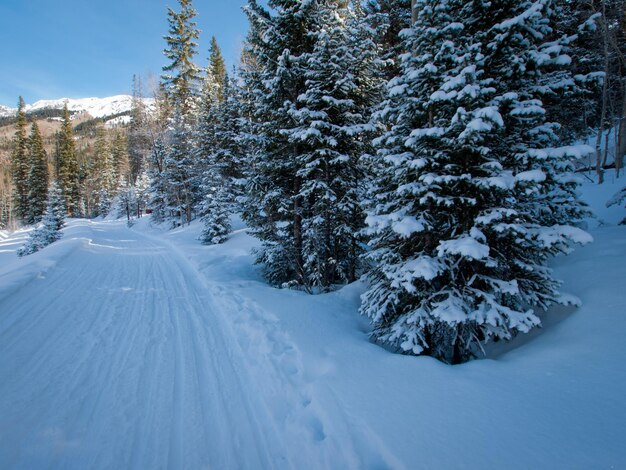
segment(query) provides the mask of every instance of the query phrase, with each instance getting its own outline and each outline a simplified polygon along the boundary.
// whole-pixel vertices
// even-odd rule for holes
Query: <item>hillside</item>
[[[41,100],[34,103],[26,105],[25,110],[27,114],[32,114],[38,111],[45,110],[55,110],[62,109],[67,101],[68,109],[74,113],[84,113],[88,114],[93,118],[102,118],[113,115],[130,112],[132,105],[132,96],[128,95],[118,95],[113,97],[75,99],[65,98],[50,100]],[[6,106],[0,106],[0,117],[12,116],[16,113],[17,109]],[[149,106],[153,103],[153,99],[144,99],[145,103]]]

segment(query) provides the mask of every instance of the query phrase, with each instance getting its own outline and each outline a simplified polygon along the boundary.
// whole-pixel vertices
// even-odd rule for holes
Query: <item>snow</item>
[[[486,258],[489,256],[489,246],[483,244],[474,238],[469,236],[465,236],[457,239],[442,241],[437,248],[439,256],[442,257],[446,254],[457,254],[467,258],[478,260]]]
[[[105,127],[109,128],[109,129],[124,125],[130,124],[131,120],[132,122],[132,117],[128,115],[123,115],[125,116],[119,116],[115,118],[109,120],[105,122]]]
[[[249,251],[258,244],[237,219],[230,239],[224,245],[200,246],[201,223],[166,232],[143,219],[130,229],[122,222],[71,220],[61,240],[22,260],[14,254],[29,232],[0,233],[0,468],[292,468],[483,469],[622,468],[626,462],[625,351],[626,301],[622,286],[626,251],[626,227],[614,225],[624,217],[624,207],[606,207],[604,203],[624,185],[623,180],[614,182],[608,176],[606,185],[586,184],[581,193],[600,216],[586,222],[595,242],[552,262],[557,277],[564,280],[563,289],[581,299],[582,307],[556,307],[543,317],[544,328],[489,349],[490,358],[452,367],[428,358],[397,355],[367,341],[370,324],[356,313],[364,286],[358,282],[333,293],[315,296],[265,285]],[[461,245],[445,248],[472,255],[485,256],[477,231]],[[422,259],[412,266],[428,279],[438,268]]]
[[[132,96],[128,95],[116,95],[116,96],[101,98],[89,98],[75,99],[65,98],[50,100],[41,100],[29,105],[24,106],[27,114],[40,110],[47,109],[62,109],[67,101],[69,111],[82,112],[87,113],[94,118],[100,118],[130,111],[132,106]],[[0,109],[0,117],[5,116],[14,115],[18,109],[1,106]],[[154,100],[150,98],[144,98],[144,102],[150,109],[154,104]]]

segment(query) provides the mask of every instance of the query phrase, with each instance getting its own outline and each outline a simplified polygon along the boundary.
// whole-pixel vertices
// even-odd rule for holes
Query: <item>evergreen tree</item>
[[[141,79],[135,75],[133,78],[133,94],[131,110],[130,114],[131,118],[128,131],[128,144],[127,148],[129,159],[130,177],[133,182],[146,170],[146,160],[150,151],[149,118],[144,101],[142,87]]]
[[[200,239],[203,244],[218,244],[226,241],[231,230],[230,218],[232,205],[230,200],[231,194],[225,186],[208,188],[200,211],[205,215],[202,218],[204,226]]]
[[[126,182],[120,186],[118,198],[118,205],[117,210],[118,216],[126,216],[128,225],[130,226],[132,218],[138,211],[137,206],[137,199],[135,187],[127,182]]]
[[[383,77],[387,80],[391,79],[399,74],[400,57],[404,53],[403,46],[403,42],[400,37],[400,32],[405,29],[410,27],[411,23],[411,0],[366,0],[363,4],[363,8],[367,21],[375,35],[380,54],[380,59],[383,65]]]
[[[164,51],[165,56],[170,60],[169,64],[163,68],[164,73],[162,79],[165,86],[166,93],[175,110],[187,119],[190,118],[196,106],[200,73],[199,69],[193,61],[197,51],[197,41],[199,33],[194,19],[197,13],[193,7],[191,0],[179,0],[180,12],[176,12],[168,7],[168,18],[169,28],[168,35],[164,37],[168,46]]]
[[[234,71],[231,76],[227,76],[223,91],[223,99],[215,110],[215,126],[213,136],[213,146],[214,162],[231,194],[230,199],[233,203],[236,198],[242,195],[244,190],[243,184],[248,175],[246,174],[247,166],[246,157],[247,151],[245,143],[248,130],[247,120],[242,116],[244,106],[241,89]]]
[[[145,212],[149,202],[150,179],[148,173],[143,173],[137,180],[135,184],[135,189],[137,204],[137,210],[136,214],[137,218],[141,218]]]
[[[127,140],[125,136],[122,132],[116,132],[111,146],[111,154],[114,179],[108,189],[114,194],[117,192],[118,186],[123,185],[131,184],[132,180],[129,158]]]
[[[169,147],[166,152],[163,162],[163,170],[158,176],[163,180],[155,183],[161,184],[166,194],[165,200],[166,217],[171,217],[173,226],[188,224],[192,221],[194,214],[194,209],[199,199],[199,180],[193,148],[193,132],[191,126],[184,122],[183,116],[176,114],[169,136]]]
[[[257,261],[263,265],[266,277],[273,284],[293,283],[299,285],[307,285],[307,279],[304,269],[302,219],[301,178],[298,174],[297,159],[301,152],[301,147],[282,131],[293,126],[291,115],[298,106],[298,98],[305,89],[305,78],[300,69],[300,55],[312,51],[314,39],[309,34],[318,20],[318,2],[302,2],[294,0],[270,0],[269,5],[273,12],[272,16],[254,0],[249,0],[246,10],[251,26],[246,53],[255,62],[255,67],[245,71],[247,100],[253,105],[251,140],[255,147],[251,164],[254,168],[254,176],[249,180],[247,205],[244,215],[255,236],[262,240],[263,248],[258,252]]]
[[[18,103],[16,130],[13,140],[13,146],[11,158],[11,163],[13,186],[13,196],[15,217],[19,220],[26,221],[29,215],[28,200],[29,189],[28,186],[29,164],[28,145],[27,133],[26,129],[27,125],[27,121],[24,109],[26,104],[21,96]]]
[[[20,257],[31,254],[60,239],[62,235],[62,229],[65,224],[66,213],[65,208],[65,199],[62,192],[55,183],[49,190],[46,211],[42,221],[42,225],[31,232],[29,238],[23,247],[19,249],[17,253]]]
[[[32,224],[41,221],[46,209],[46,205],[49,181],[49,173],[47,157],[39,127],[33,122],[29,142],[29,164],[30,168],[28,176],[28,186],[29,190],[28,197],[28,205],[29,211],[28,222]]]
[[[109,213],[111,209],[112,202],[109,191],[106,187],[102,187],[98,192],[97,197],[97,213],[99,216],[106,217]]]
[[[299,96],[296,109],[290,110],[292,119],[298,126],[282,131],[301,149],[297,158],[298,176],[302,182],[298,196],[302,202],[303,270],[307,278],[305,285],[326,290],[335,284],[355,281],[358,275],[358,261],[361,249],[356,236],[364,219],[360,206],[360,183],[365,181],[359,158],[364,152],[371,104],[363,95],[368,83],[365,50],[371,48],[371,43],[356,44],[351,40],[356,31],[352,27],[356,19],[348,9],[339,9],[331,2],[320,4],[319,23],[310,34],[315,42],[312,52],[302,56],[302,68],[305,78],[305,91]]]
[[[151,219],[156,223],[163,223],[168,215],[167,209],[168,205],[168,195],[166,187],[166,181],[163,174],[165,170],[166,149],[161,139],[157,139],[153,147],[150,157],[149,173],[150,185],[148,192],[148,204],[152,211]]]
[[[211,40],[210,53],[210,57],[209,59],[210,63],[209,70],[212,74],[213,78],[217,84],[217,98],[220,102],[224,100],[224,90],[227,80],[227,75],[226,66],[219,46],[215,37],[213,36]]]
[[[63,113],[63,120],[61,129],[58,140],[58,168],[57,179],[59,187],[65,199],[65,206],[69,215],[75,217],[80,215],[80,197],[79,168],[72,126],[69,111],[65,102]]]
[[[536,311],[560,300],[558,284],[545,264],[549,256],[567,251],[571,241],[588,241],[588,235],[570,225],[586,212],[575,196],[575,183],[563,173],[570,169],[567,148],[556,148],[555,126],[546,121],[541,95],[552,90],[551,83],[537,86],[547,74],[569,63],[560,42],[549,41],[553,11],[549,0],[511,2],[507,1],[417,0],[417,22],[403,34],[406,50],[414,53],[402,55],[401,75],[389,83],[389,97],[380,115],[390,130],[378,140],[379,157],[384,163],[368,220],[372,251],[368,257],[376,264],[360,310],[374,322],[373,338],[409,354],[427,354],[449,363],[462,362],[480,353],[483,342],[507,340],[540,324]]]
[[[94,147],[94,152],[89,171],[89,179],[92,183],[94,195],[92,198],[95,202],[95,215],[99,215],[106,216],[110,210],[111,198],[117,185],[117,177],[111,147],[107,139],[107,134],[103,125],[96,127],[96,141]]]
[[[244,73],[248,101],[254,103],[253,127],[254,169],[249,182],[248,201],[244,215],[254,234],[262,240],[263,248],[258,254],[258,261],[263,264],[267,278],[274,284],[299,285],[308,290],[327,290],[335,284],[352,281],[358,276],[358,258],[360,246],[355,235],[363,221],[360,204],[363,175],[359,157],[365,150],[366,133],[372,129],[368,124],[376,80],[370,75],[374,57],[365,51],[375,47],[363,28],[362,17],[332,0],[311,2],[274,2],[270,5],[276,13],[271,16],[254,2],[249,2],[247,10],[252,24],[248,54],[253,57],[256,67]]]

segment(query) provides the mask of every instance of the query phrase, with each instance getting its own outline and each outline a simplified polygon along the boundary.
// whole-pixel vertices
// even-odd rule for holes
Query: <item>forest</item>
[[[12,125],[10,176],[3,179],[1,223],[14,226],[40,223],[60,203],[69,217],[125,216],[129,224],[148,213],[154,223],[180,228],[199,218],[204,226],[200,241],[208,246],[225,242],[232,230],[231,214],[240,213],[251,234],[262,242],[254,254],[268,284],[315,294],[334,291],[361,278],[369,286],[362,298],[361,313],[372,321],[372,340],[404,354],[428,355],[454,365],[481,356],[484,343],[507,341],[540,325],[537,312],[567,301],[547,264],[554,257],[591,240],[581,222],[589,213],[577,190],[582,172],[593,170],[600,185],[609,171],[621,176],[626,148],[626,17],[622,0],[435,1],[431,0],[302,1],[271,0],[267,7],[254,0],[244,6],[250,25],[239,65],[228,71],[215,37],[210,44],[208,64],[198,65],[199,37],[192,0],[179,0],[178,9],[168,9],[164,52],[167,64],[147,106],[141,78],[133,78],[133,104],[127,123],[111,131],[98,118],[75,125],[68,110],[40,116],[61,121],[49,157],[36,122],[29,126],[22,99]],[[89,135],[93,142],[86,151],[78,151],[76,134]],[[623,204],[624,190],[611,202]]]

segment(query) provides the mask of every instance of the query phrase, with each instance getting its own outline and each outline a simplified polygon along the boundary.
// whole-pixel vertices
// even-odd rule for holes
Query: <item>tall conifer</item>
[[[551,0],[499,1],[417,0],[415,26],[403,33],[407,52],[402,58],[401,74],[389,83],[389,95],[381,115],[389,131],[378,140],[379,158],[384,164],[368,219],[372,250],[369,257],[377,266],[370,278],[371,286],[363,298],[362,312],[374,321],[373,337],[408,354],[427,354],[449,363],[462,362],[480,354],[483,342],[510,339],[541,324],[537,312],[560,299],[558,285],[545,263],[551,255],[568,251],[570,243],[589,241],[588,235],[571,225],[586,213],[575,193],[576,183],[563,172],[570,170],[568,148],[555,148],[558,143],[554,125],[546,121],[542,96],[555,90],[541,80],[550,72],[569,63],[562,44],[550,40],[553,13]]]
[[[199,37],[199,31],[194,19],[198,12],[193,8],[191,0],[179,0],[180,13],[168,7],[168,19],[169,27],[168,34],[164,38],[167,44],[164,54],[171,62],[163,68],[164,73],[162,77],[166,92],[176,111],[187,119],[195,109],[200,77],[200,70],[194,62],[194,58],[197,52],[197,41]]]
[[[41,134],[39,128],[36,123],[33,122],[29,142],[29,162],[30,168],[28,176],[28,187],[29,191],[28,195],[29,219],[29,223],[36,223],[40,221],[46,209],[46,205],[49,181],[49,171],[46,151],[45,151]]]
[[[65,206],[67,211],[70,216],[75,217],[80,215],[80,197],[79,168],[75,143],[69,110],[65,102],[63,113],[63,118],[62,127],[58,137],[58,172],[57,179],[60,191],[65,199]]]
[[[28,204],[28,183],[29,163],[27,129],[27,121],[24,109],[25,105],[23,98],[20,96],[18,104],[16,129],[13,140],[13,146],[11,158],[11,163],[13,186],[14,214],[16,218],[25,222],[29,215]]]
[[[217,39],[213,36],[211,40],[210,53],[210,66],[209,68],[218,87],[217,90],[217,98],[220,102],[224,100],[224,90],[227,80],[227,74],[225,62],[222,55],[221,50],[218,44]]]

